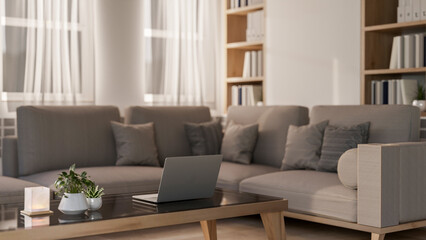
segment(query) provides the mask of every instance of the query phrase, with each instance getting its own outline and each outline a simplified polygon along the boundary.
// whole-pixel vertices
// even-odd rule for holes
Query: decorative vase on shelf
[[[82,193],[64,193],[64,196],[63,196],[59,205],[58,209],[65,214],[72,215],[76,215],[84,213],[88,208],[88,206],[85,195]]]
[[[100,197],[98,198],[86,198],[88,206],[88,210],[91,211],[95,211],[101,208],[102,206],[102,198]]]
[[[413,100],[413,101],[412,105],[415,106],[419,107],[420,111],[422,112],[426,110],[426,100]]]

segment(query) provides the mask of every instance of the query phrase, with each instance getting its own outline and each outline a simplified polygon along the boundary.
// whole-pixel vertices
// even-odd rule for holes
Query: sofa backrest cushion
[[[142,124],[152,122],[154,122],[155,137],[161,166],[163,166],[166,157],[183,156],[188,156],[192,154],[191,147],[186,135],[184,127],[184,123],[199,123],[211,121],[210,111],[208,107],[175,107],[177,106],[169,107],[151,107],[133,106],[126,109],[125,118],[125,123],[130,124]]]
[[[308,110],[306,107],[296,106],[264,106],[260,107],[240,106],[232,106],[228,108],[227,122],[231,121],[231,120],[238,124],[244,124],[259,123],[259,133],[253,156],[253,163],[262,164],[280,168],[284,156],[288,129],[290,125],[294,125],[299,126],[308,124],[309,120],[308,115]]]
[[[114,139],[110,121],[120,121],[120,116],[118,108],[111,106],[22,106],[17,109],[18,152],[19,166],[19,172],[20,176],[28,175],[44,171],[68,168],[75,163],[77,167],[101,166],[114,165],[116,160],[116,152]]]
[[[367,105],[345,106],[339,105],[341,106],[314,106],[310,114],[311,123],[317,123],[325,120],[329,120],[329,125],[350,126],[366,122],[370,122],[369,136],[368,143],[389,143],[396,142],[419,141],[420,116],[420,112],[418,107],[407,105]]]

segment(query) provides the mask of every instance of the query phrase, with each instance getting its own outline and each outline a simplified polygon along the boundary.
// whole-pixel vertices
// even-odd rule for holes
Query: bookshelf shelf
[[[255,3],[249,6],[239,7],[231,9],[231,0],[224,0],[224,5],[223,13],[224,23],[224,63],[225,69],[223,79],[224,88],[225,92],[224,97],[224,112],[226,112],[229,106],[236,103],[235,98],[241,97],[240,95],[254,97],[253,93],[257,92],[255,102],[264,101],[264,85],[266,80],[265,75],[265,56],[264,52],[265,46],[265,26],[264,26],[266,11],[265,13],[266,0],[261,3]],[[247,92],[239,91],[235,94],[236,87],[239,89],[245,89]],[[255,77],[242,77],[244,71],[244,76],[257,76]],[[246,104],[251,105],[254,101],[250,101]],[[259,34],[264,37],[260,39]],[[263,13],[258,13],[258,11],[263,11]],[[244,102],[239,104],[245,104]]]
[[[244,41],[245,42],[240,42],[228,43],[227,46],[228,49],[248,50],[261,50],[263,47],[263,41],[254,41],[250,42]]]
[[[265,77],[252,77],[248,78],[236,77],[229,77],[231,78],[227,78],[227,83],[232,84],[236,84],[253,83],[259,83],[263,82],[264,78]]]
[[[426,32],[426,20],[415,21],[398,23],[397,16],[397,9],[399,4],[399,0],[361,0],[361,92],[361,104],[372,104],[372,92],[375,87],[371,85],[376,81],[396,79],[405,79],[420,80],[426,76],[426,67],[394,69],[389,69],[391,57],[393,41],[394,37],[410,34],[422,33]]]
[[[246,15],[251,12],[257,11],[258,10],[262,10],[264,8],[264,4],[256,4],[256,5],[244,7],[242,7],[234,9],[227,9],[226,12],[227,15]]]
[[[426,73],[426,67],[421,67],[423,68],[413,68],[395,69],[375,69],[365,70],[364,73],[366,75],[387,75],[402,74],[421,73]]]
[[[395,23],[376,25],[364,27],[364,31],[367,33],[372,32],[380,32],[398,34],[406,34],[414,32],[418,32],[425,31],[426,29],[426,20],[421,20],[423,21],[406,22],[402,23]]]

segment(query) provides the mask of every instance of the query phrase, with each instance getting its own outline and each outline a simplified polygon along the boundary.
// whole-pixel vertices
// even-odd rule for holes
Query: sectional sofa
[[[259,123],[259,131],[252,162],[248,165],[229,162],[222,162],[217,187],[283,197],[289,200],[289,210],[285,216],[372,232],[372,239],[380,239],[388,232],[395,231],[395,225],[407,230],[406,222],[426,220],[426,207],[422,203],[426,202],[426,177],[421,173],[426,172],[426,145],[419,142],[420,114],[418,108],[410,106],[314,106],[310,112],[305,106],[230,107],[226,119],[241,124]],[[59,172],[76,163],[79,171],[87,171],[94,181],[105,188],[106,194],[152,191],[158,188],[162,171],[162,167],[134,166],[115,166],[116,154],[113,132],[110,125],[110,121],[121,121],[118,108],[111,106],[56,107],[52,106],[24,106],[17,109],[18,137],[8,137],[3,140],[3,175],[10,181],[16,181],[17,190],[28,184],[36,184],[51,187]],[[344,186],[336,173],[331,173],[303,170],[281,171],[280,167],[285,153],[286,138],[289,125],[299,126],[323,121],[328,120],[330,124],[346,126],[370,121],[369,143],[358,147],[358,163],[352,171],[357,177],[358,189],[350,189]],[[133,106],[126,110],[124,122],[128,124],[154,123],[156,142],[161,166],[166,157],[191,155],[191,148],[184,131],[184,122],[198,123],[209,122],[212,118],[207,107],[149,107]],[[0,189],[0,193],[5,192],[18,192]]]

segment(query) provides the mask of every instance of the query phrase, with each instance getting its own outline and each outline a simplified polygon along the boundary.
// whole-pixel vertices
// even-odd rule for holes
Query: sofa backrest
[[[414,141],[419,141],[420,117],[420,112],[418,107],[407,105],[367,105],[345,106],[339,105],[341,106],[314,106],[310,114],[311,123],[317,123],[328,119],[330,125],[335,125],[348,126],[370,121],[369,138],[368,143],[388,143]]]
[[[210,111],[208,107],[179,107],[175,106],[171,107],[151,107],[133,106],[126,109],[125,114],[125,123],[130,124],[140,124],[152,122],[154,123],[155,139],[157,145],[160,163],[162,167],[166,157],[183,156],[188,156],[192,154],[191,148],[184,129],[184,123],[188,122],[195,123],[199,123],[211,121]]]
[[[299,106],[264,106],[260,107],[240,106],[232,106],[228,108],[227,122],[232,120],[239,124],[244,124],[259,123],[259,133],[253,156],[253,162],[255,163],[273,166],[279,168],[281,165],[284,155],[288,129],[289,125],[294,125],[298,126],[308,124],[309,120],[308,115],[308,108]]]
[[[116,160],[116,154],[114,138],[110,122],[113,121],[120,121],[120,115],[117,107],[109,106],[22,106],[17,109],[18,150],[19,168],[19,176],[28,175],[44,171],[68,168],[75,163],[77,167],[101,166],[114,165]]]

